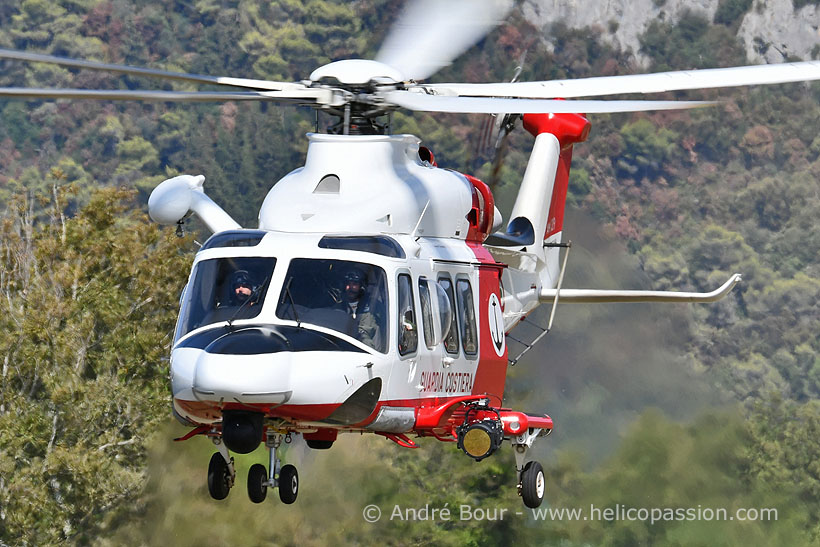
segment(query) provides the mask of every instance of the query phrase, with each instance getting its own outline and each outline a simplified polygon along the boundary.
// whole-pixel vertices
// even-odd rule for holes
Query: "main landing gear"
[[[540,463],[536,461],[526,461],[527,452],[537,437],[547,434],[551,430],[535,429],[531,428],[511,440],[514,451],[519,482],[517,486],[519,496],[521,496],[525,505],[529,508],[536,508],[540,506],[544,499],[546,483],[543,469]]]
[[[284,435],[267,430],[265,444],[269,451],[269,468],[257,463],[251,466],[248,475],[247,489],[250,500],[255,503],[260,503],[265,500],[268,488],[278,487],[280,500],[286,504],[293,504],[297,498],[299,482],[298,473],[295,467],[289,464],[282,466],[277,454],[277,450],[283,441],[288,444],[292,441],[289,433]],[[217,500],[225,499],[235,482],[235,470],[233,460],[230,456],[227,448],[220,438],[215,437],[213,441],[218,450],[211,458],[208,471],[208,486],[211,497]]]
[[[516,460],[516,468],[518,480],[517,489],[527,508],[538,508],[544,500],[546,481],[542,466],[537,461],[527,461],[527,453],[537,438],[549,434],[553,426],[552,419],[547,416],[528,415],[521,412],[504,409],[493,408],[482,401],[466,403],[461,425],[454,428],[454,435],[459,449],[477,461],[487,458],[497,450],[505,439],[509,439],[513,447]]]

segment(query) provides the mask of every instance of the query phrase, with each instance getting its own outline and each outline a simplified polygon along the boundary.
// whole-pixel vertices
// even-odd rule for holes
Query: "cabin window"
[[[415,314],[414,301],[411,280],[409,274],[400,274],[398,277],[398,330],[398,348],[400,355],[405,355],[413,353],[417,350],[418,342],[418,332]]]
[[[277,259],[270,257],[231,257],[199,261],[194,269],[193,280],[185,290],[183,294],[176,339],[197,328],[214,323],[255,317],[259,314],[266,295],[275,265]]]
[[[459,315],[461,319],[461,341],[466,355],[476,355],[478,351],[477,340],[477,332],[474,309],[473,298],[470,282],[466,279],[458,279],[456,283],[456,291]]]
[[[455,314],[456,307],[452,282],[450,278],[444,276],[439,278],[438,283],[443,289],[449,301],[450,309],[454,311],[450,316],[450,326],[449,331],[444,340],[444,345],[446,352],[457,356],[459,352],[458,329],[457,319]]]
[[[419,295],[420,301],[424,340],[426,345],[429,349],[433,349],[435,342],[435,335],[433,323],[433,313],[431,297],[427,279],[422,277],[418,281]]]
[[[387,353],[387,288],[385,272],[381,267],[369,264],[343,260],[298,258],[291,261],[279,298],[276,313],[278,318],[325,327],[352,337],[381,353]]]

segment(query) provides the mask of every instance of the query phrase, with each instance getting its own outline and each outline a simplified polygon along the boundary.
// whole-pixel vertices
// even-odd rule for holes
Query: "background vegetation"
[[[304,483],[296,506],[251,505],[241,492],[247,466],[266,457],[262,449],[240,461],[240,486],[224,504],[208,499],[204,473],[212,450],[202,438],[179,445],[169,440],[184,430],[170,420],[166,359],[179,295],[196,245],[148,223],[143,203],[156,182],[176,173],[206,174],[207,191],[244,225],[251,226],[269,186],[303,161],[306,133],[314,126],[311,112],[253,104],[189,105],[9,100],[0,103],[0,292],[0,544],[275,544],[378,543],[503,544],[530,540],[565,545],[811,544],[820,541],[820,303],[820,191],[818,86],[796,85],[690,94],[689,98],[721,98],[721,107],[693,112],[593,117],[593,137],[575,149],[567,236],[575,242],[568,279],[571,286],[654,287],[661,289],[710,290],[736,270],[745,278],[730,298],[712,306],[560,307],[557,326],[541,347],[511,371],[507,395],[509,405],[552,415],[558,427],[537,454],[547,470],[550,507],[776,507],[780,518],[770,522],[535,521],[524,515],[497,521],[364,523],[360,512],[365,505],[417,507],[520,507],[509,449],[477,465],[448,445],[426,441],[414,452],[371,438],[344,438],[329,452],[312,452],[295,442],[286,458],[298,464]],[[298,80],[331,59],[372,56],[399,7],[384,0],[333,2],[322,0],[178,0],[160,3],[138,0],[25,0],[0,4],[0,46],[113,62],[208,74]],[[497,81],[510,78],[517,61],[525,59],[523,80],[633,73],[632,51],[616,51],[598,41],[598,29],[550,28],[555,48],[549,51],[519,14],[438,76],[441,81]],[[675,24],[656,22],[640,42],[655,71],[743,64],[744,52],[731,30],[749,2],[722,2],[715,24],[691,12]],[[396,114],[394,130],[416,133],[434,150],[440,165],[490,176],[489,160],[475,152],[481,117]],[[175,84],[3,61],[0,86],[171,88]],[[496,193],[503,212],[509,212],[531,145],[531,137],[519,130],[512,137]]]

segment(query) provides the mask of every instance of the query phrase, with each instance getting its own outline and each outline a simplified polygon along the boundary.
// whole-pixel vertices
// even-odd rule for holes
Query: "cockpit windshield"
[[[205,325],[237,319],[245,319],[255,317],[260,313],[275,265],[276,259],[271,257],[228,257],[200,261],[196,266],[191,284],[187,287],[183,296],[176,338]]]
[[[385,271],[380,267],[363,263],[339,260],[299,258],[291,261],[280,295],[276,313],[277,317],[317,325],[350,335],[379,352],[386,353],[388,345],[387,336],[387,289]]]

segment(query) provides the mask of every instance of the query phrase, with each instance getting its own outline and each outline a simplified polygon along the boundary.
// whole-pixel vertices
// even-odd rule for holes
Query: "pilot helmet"
[[[346,273],[344,277],[344,281],[345,289],[351,283],[355,283],[359,285],[358,297],[361,297],[364,293],[364,281],[365,277],[362,272],[356,269],[352,269]]]
[[[252,292],[243,293],[245,292],[237,292],[239,288],[244,287],[252,291],[253,287],[250,274],[245,270],[237,270],[231,275],[230,292],[230,298],[233,302],[238,303],[243,302],[248,299]]]

